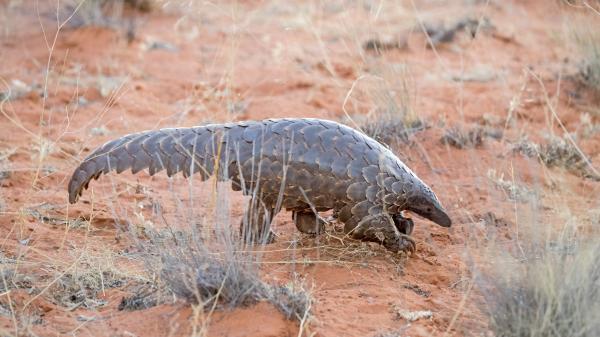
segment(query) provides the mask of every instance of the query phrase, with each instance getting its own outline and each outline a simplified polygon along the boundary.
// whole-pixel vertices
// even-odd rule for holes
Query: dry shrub
[[[421,120],[414,110],[413,93],[411,86],[410,74],[406,65],[395,69],[394,74],[397,77],[394,82],[378,82],[371,92],[376,108],[374,118],[362,128],[366,133],[376,139],[381,140],[385,143],[390,143],[397,140],[407,141],[412,134],[426,127],[425,123]]]
[[[90,308],[91,309],[104,306],[108,302],[98,297],[108,289],[122,287],[128,284],[139,282],[145,282],[143,278],[117,267],[114,253],[107,251],[100,254],[94,254],[89,250],[75,251],[78,256],[74,263],[56,277],[56,282],[50,282],[51,286],[46,292],[48,297],[55,303],[71,310],[78,307]]]
[[[466,130],[459,126],[454,126],[446,129],[440,140],[442,144],[446,144],[459,149],[474,148],[482,146],[486,138],[492,138],[497,140],[502,138],[503,134],[502,130],[497,129],[489,126],[484,126],[476,125]]]
[[[581,243],[575,244],[569,241],[550,242],[543,248],[529,253],[527,260],[512,260],[507,264],[498,264],[494,271],[484,274],[482,285],[486,307],[491,319],[491,327],[496,336],[534,337],[539,336],[600,336],[600,245],[596,243],[587,244]]]
[[[473,148],[481,146],[483,142],[485,135],[483,129],[478,127],[473,128],[467,131],[465,131],[457,127],[454,127],[446,130],[440,141],[445,144],[455,147],[459,149],[469,148]]]
[[[7,267],[3,265],[0,268],[0,293],[4,293],[12,289],[25,289],[32,292],[34,282],[33,277],[19,273],[12,267]]]
[[[73,27],[90,26],[119,27],[123,26],[122,20],[126,11],[129,9],[139,12],[150,12],[155,6],[155,1],[151,0],[68,0],[61,4],[64,18],[65,19],[75,12],[69,23]],[[128,25],[132,25],[134,22],[128,22]],[[134,29],[134,27],[126,27],[129,29]]]
[[[580,176],[594,180],[600,180],[600,177],[591,166],[591,162],[588,158],[583,156],[579,150],[571,143],[566,136],[562,137],[551,137],[547,143],[540,145],[523,138],[513,146],[513,151],[520,153],[526,156],[534,158],[537,157],[542,163],[548,167],[561,167],[570,171]]]
[[[371,103],[366,119],[359,123],[362,131],[369,136],[381,142],[389,144],[399,140],[407,142],[411,135],[427,127],[426,123],[421,120],[413,108],[415,95],[409,71],[407,65],[386,65],[373,66],[374,80],[367,82],[365,93],[366,97]]]
[[[173,303],[175,300],[175,296],[166,289],[157,287],[156,282],[147,282],[149,283],[134,286],[129,292],[134,294],[123,298],[122,298],[117,310],[121,311],[125,310],[128,311],[141,310],[153,307],[160,304],[167,303]]]
[[[223,232],[209,239],[201,232],[193,229],[189,232],[176,231],[148,232],[151,238],[152,245],[145,245],[149,270],[158,271],[162,282],[167,290],[178,298],[190,303],[199,304],[206,308],[217,307],[231,308],[253,304],[265,300],[277,307],[287,318],[301,320],[306,316],[311,304],[311,297],[305,289],[289,285],[288,286],[270,285],[262,280],[259,273],[260,256],[259,252],[252,252],[225,228]],[[138,302],[143,300],[138,298]]]
[[[503,337],[540,336],[600,336],[600,244],[594,239],[597,232],[589,222],[566,213],[555,214],[554,218],[564,218],[564,224],[557,226],[540,217],[540,209],[533,206],[529,215],[521,212],[513,240],[507,241],[501,236],[487,247],[482,259],[474,263],[482,266],[477,270],[473,269],[474,278],[482,296],[482,309],[489,314],[490,328],[495,336]]]
[[[409,136],[427,127],[421,120],[417,120],[408,124],[404,120],[397,118],[397,115],[386,115],[379,118],[373,119],[362,125],[361,128],[364,133],[380,142],[387,144],[390,144],[398,140],[405,142],[409,141]]]
[[[72,309],[79,307],[94,308],[105,305],[107,302],[98,298],[98,295],[105,289],[120,287],[125,284],[125,280],[120,278],[108,271],[102,272],[84,272],[76,274],[66,274],[59,279],[50,291],[52,297],[57,304]]]
[[[11,167],[10,158],[16,151],[16,149],[3,149],[1,150],[0,151],[0,181],[9,178],[11,174]]]
[[[156,6],[156,0],[123,0],[124,3],[134,9],[138,10],[142,12],[149,12],[153,10]]]
[[[590,87],[600,92],[600,31],[597,27],[598,15],[593,15],[592,13],[591,17],[584,16],[578,17],[574,21],[578,22],[578,23],[573,30],[573,38],[578,51],[581,57],[580,72],[584,82]]]
[[[236,226],[232,224],[229,207],[230,187],[228,183],[215,183],[212,195],[216,201],[210,212],[213,216],[199,218],[189,212],[193,207],[193,197],[188,206],[176,192],[172,195],[177,205],[179,216],[168,220],[161,214],[156,217],[165,223],[159,228],[150,221],[145,224],[143,230],[143,239],[139,239],[139,226],[130,224],[130,233],[144,261],[149,279],[156,279],[155,291],[143,291],[121,302],[122,309],[144,308],[159,303],[170,296],[199,307],[210,313],[213,309],[230,308],[250,305],[260,301],[268,301],[276,307],[288,318],[303,321],[308,317],[312,299],[300,282],[293,280],[287,285],[270,284],[261,279],[262,249],[261,245],[248,243]],[[242,219],[244,226],[248,226],[255,215],[253,211]],[[188,183],[193,185],[193,177]],[[262,242],[264,238],[254,238]]]
[[[509,199],[513,201],[525,203],[536,200],[537,196],[535,192],[524,185],[520,184],[513,180],[505,180],[503,174],[498,174],[495,169],[491,169],[487,171],[487,176],[494,185],[498,188],[504,191]]]

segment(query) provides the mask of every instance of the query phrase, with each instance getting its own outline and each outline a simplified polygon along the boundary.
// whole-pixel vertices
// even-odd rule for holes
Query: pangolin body
[[[345,224],[345,231],[358,239],[380,242],[393,251],[414,249],[414,242],[407,236],[412,229],[412,222],[400,216],[402,211],[410,210],[443,226],[450,226],[451,221],[430,188],[422,181],[386,147],[360,132],[344,125],[331,121],[316,119],[294,119],[288,118],[206,125],[188,128],[171,128],[131,134],[104,144],[84,160],[74,172],[68,187],[69,201],[74,204],[92,179],[113,170],[119,173],[131,168],[133,174],[147,168],[150,176],[165,169],[169,177],[181,171],[186,177],[196,173],[204,180],[215,174],[219,180],[231,180],[233,188],[253,196],[261,202],[258,213],[262,225],[256,225],[254,231],[259,232],[268,227],[273,216],[281,208],[293,211],[295,224],[302,232],[318,232],[320,224],[315,219],[315,211],[335,210],[339,220]],[[401,230],[406,221],[410,222],[409,229]]]

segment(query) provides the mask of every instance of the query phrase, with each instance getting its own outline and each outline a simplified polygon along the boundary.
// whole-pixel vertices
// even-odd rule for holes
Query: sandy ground
[[[578,83],[579,58],[568,38],[576,8],[564,8],[554,1],[413,1],[300,2],[254,1],[211,3],[167,2],[162,8],[135,16],[134,37],[123,28],[57,26],[55,1],[1,1],[0,92],[12,92],[0,107],[0,256],[4,278],[11,273],[19,275],[22,287],[4,287],[0,297],[2,335],[175,336],[205,333],[209,336],[296,336],[300,333],[306,336],[488,336],[488,319],[482,306],[476,270],[492,256],[513,251],[525,237],[527,223],[550,228],[572,221],[586,228],[598,219],[600,183],[560,168],[549,168],[510,149],[524,136],[542,144],[548,135],[562,136],[564,129],[577,134],[576,143],[598,169],[600,161],[600,115],[592,94]],[[244,308],[217,310],[209,316],[182,302],[133,311],[117,310],[122,297],[132,293],[125,283],[105,288],[98,296],[99,305],[65,307],[52,296],[53,287],[64,275],[73,273],[82,259],[99,268],[108,261],[133,278],[145,279],[139,263],[127,253],[133,244],[115,222],[115,217],[142,223],[153,220],[147,206],[159,202],[168,216],[176,217],[179,209],[168,195],[173,186],[187,186],[183,178],[124,174],[101,178],[76,206],[67,204],[66,184],[74,167],[94,148],[115,137],[144,129],[274,117],[318,117],[359,125],[390,105],[381,106],[381,93],[391,93],[393,103],[414,112],[428,127],[412,135],[409,142],[393,142],[390,147],[436,192],[455,222],[448,230],[416,218],[417,253],[410,258],[395,256],[376,245],[349,245],[326,235],[316,239],[299,235],[286,211],[277,217],[274,229],[280,238],[267,249],[263,273],[270,281],[283,284],[299,276],[313,295],[312,319],[303,323],[287,319],[266,301]],[[441,136],[453,127],[465,130],[483,126],[499,137],[484,137],[481,146],[459,149],[440,142]],[[471,32],[459,29],[450,41],[431,46],[423,28],[449,27],[466,17],[479,20]],[[215,203],[205,185],[198,185],[198,215],[209,214]],[[242,197],[233,193],[228,197],[231,225],[236,227],[242,212]],[[432,317],[409,322],[397,314],[401,311],[431,311]],[[515,200],[508,185],[533,194],[531,201]],[[364,47],[370,42],[390,45],[379,52]],[[91,220],[81,227],[69,225],[80,218]]]

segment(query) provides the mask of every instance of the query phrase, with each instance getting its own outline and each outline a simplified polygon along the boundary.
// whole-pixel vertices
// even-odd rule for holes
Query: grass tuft
[[[166,289],[180,299],[193,304],[199,304],[206,308],[231,308],[250,305],[262,301],[268,301],[276,307],[289,319],[296,319],[300,321],[305,317],[311,306],[311,296],[303,287],[268,284],[261,279],[259,272],[259,254],[244,249],[237,239],[219,235],[217,240],[207,240],[198,232],[187,233],[180,231],[165,231],[158,233],[149,232],[154,245],[148,248],[148,257],[158,256],[159,260],[150,261],[150,270],[159,270],[160,277]]]
[[[449,145],[459,149],[479,147],[483,145],[485,134],[483,129],[478,127],[465,131],[456,127],[452,127],[454,128],[447,129],[443,135],[440,140],[444,144]]]
[[[0,181],[9,178],[11,174],[11,167],[10,158],[16,151],[16,149],[2,149],[4,150],[0,150]]]
[[[156,6],[156,1],[152,0],[68,0],[61,4],[63,19],[69,18],[73,12],[75,14],[70,18],[69,25],[74,27],[93,26],[116,28],[125,29],[128,39],[130,42],[135,38],[136,32],[136,23],[133,16],[128,14],[133,10],[133,14],[138,13],[147,13],[152,11]]]
[[[523,185],[517,184],[516,181],[509,180],[505,180],[502,174],[498,175],[495,169],[491,169],[487,171],[487,176],[492,183],[499,189],[503,190],[507,196],[509,200],[525,203],[535,200],[538,196],[535,192]]]
[[[551,137],[546,144],[539,145],[526,139],[522,139],[513,146],[513,151],[532,158],[537,157],[546,167],[561,167],[570,171],[582,177],[598,181],[600,177],[590,166],[591,161],[582,155],[578,150],[566,137]]]
[[[419,120],[408,122],[393,115],[388,115],[381,118],[375,118],[366,122],[366,123],[361,126],[362,131],[367,135],[378,141],[386,144],[390,144],[398,140],[405,142],[408,142],[411,135],[427,127],[423,121]]]
[[[367,91],[368,96],[372,102],[373,106],[366,119],[361,123],[360,127],[365,134],[383,143],[390,144],[399,140],[407,143],[411,135],[426,128],[426,124],[418,115],[413,108],[414,102],[414,94],[410,74],[406,65],[402,65],[390,66],[383,66],[375,67],[374,72],[377,76],[382,76],[370,86]],[[384,76],[384,72],[388,72],[394,75],[392,79],[386,80]]]
[[[149,283],[138,287],[132,291],[133,295],[127,297],[123,297],[120,302],[118,308],[119,311],[130,311],[141,310],[153,307],[157,305],[169,302],[173,302],[173,294],[169,293],[166,289],[160,289],[153,283]]]
[[[494,273],[486,275],[483,279],[485,303],[491,318],[491,327],[496,336],[516,337],[525,336],[600,336],[600,245],[596,244],[574,246],[570,243],[564,241],[562,245],[550,244],[541,252],[521,262],[516,262],[508,268],[500,268]]]
[[[70,310],[80,307],[91,309],[102,307],[108,302],[100,297],[105,294],[107,289],[122,287],[129,283],[135,283],[143,281],[143,279],[121,269],[116,264],[115,257],[109,250],[98,255],[84,249],[72,266],[57,277],[56,282],[52,282],[47,292],[49,299],[55,303]]]
[[[588,26],[584,24],[575,30],[573,35],[576,46],[582,58],[580,68],[580,73],[583,79],[583,82],[600,93],[600,31],[593,25],[597,24],[597,16],[592,19]]]
[[[76,274],[66,274],[62,276],[50,291],[51,296],[58,305],[72,309],[79,307],[91,308],[95,308],[103,306],[108,302],[97,297],[105,289],[121,287],[125,284],[125,280],[121,278],[109,271],[104,271],[100,273],[92,271],[90,272],[83,272]]]

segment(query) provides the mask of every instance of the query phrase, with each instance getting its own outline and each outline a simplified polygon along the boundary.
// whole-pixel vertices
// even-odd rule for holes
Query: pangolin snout
[[[432,202],[427,200],[419,199],[407,209],[443,227],[449,227],[453,224],[451,219],[445,210],[437,200]]]
[[[430,218],[428,219],[443,227],[451,227],[452,223],[451,219],[444,210],[437,210],[433,212],[432,213]]]

